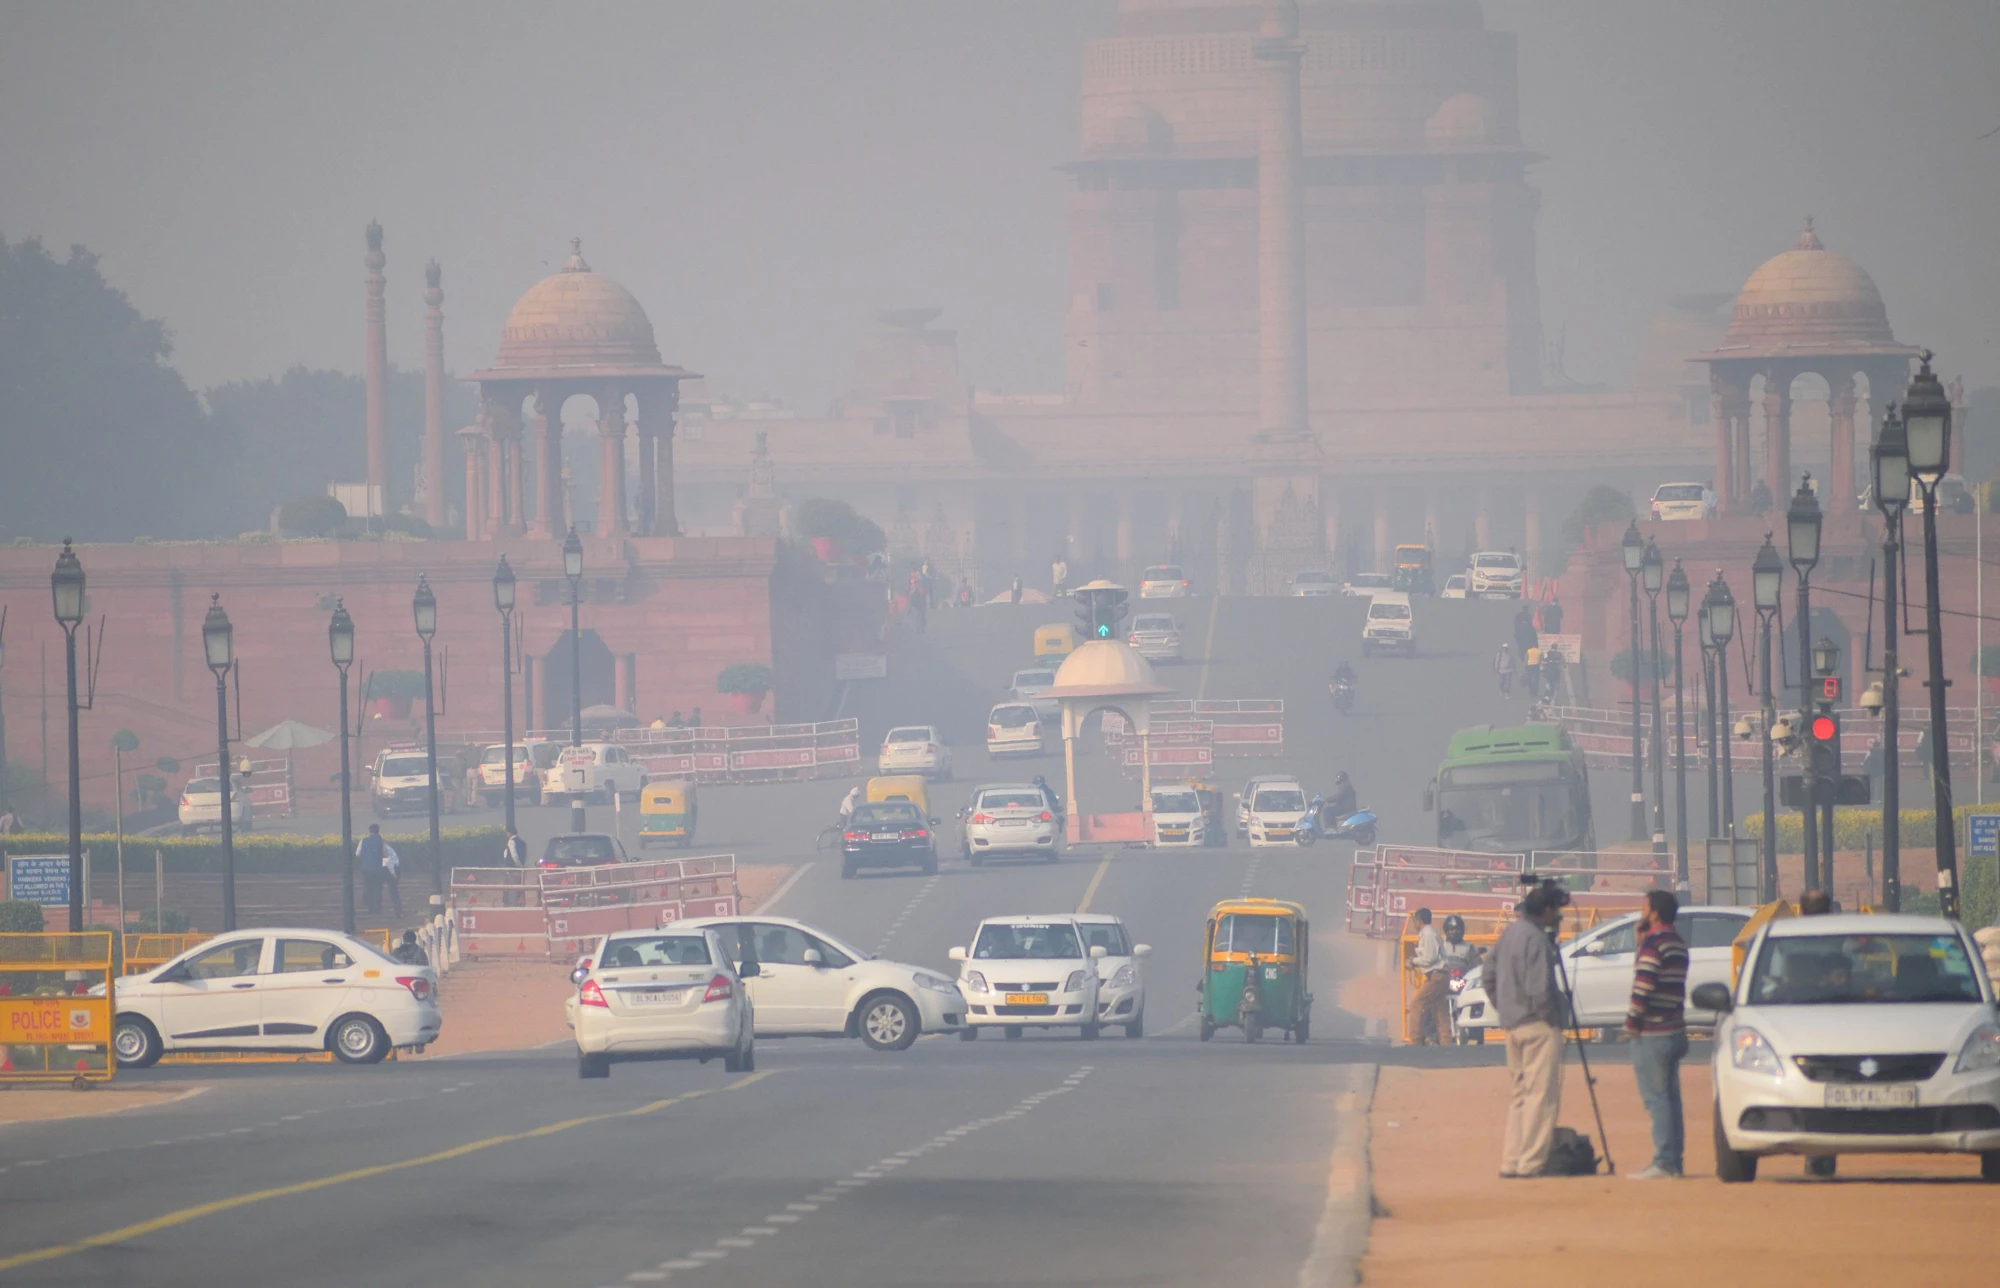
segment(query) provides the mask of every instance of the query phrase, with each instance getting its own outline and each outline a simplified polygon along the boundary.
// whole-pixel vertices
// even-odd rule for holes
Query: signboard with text
[[[46,907],[67,907],[69,900],[69,859],[67,855],[14,855],[8,857],[8,888],[11,899],[33,903]]]

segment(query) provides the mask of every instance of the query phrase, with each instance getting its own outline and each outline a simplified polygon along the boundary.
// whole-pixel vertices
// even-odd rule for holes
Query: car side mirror
[[[737,974],[742,978],[753,978],[761,975],[761,966],[757,959],[746,959],[740,963]]]
[[[953,947],[948,950],[948,959],[955,962],[962,962],[967,960],[967,950],[963,947]]]
[[[939,820],[933,817],[928,820],[931,827],[935,827],[939,826]]]
[[[1719,983],[1712,982],[1699,985],[1693,990],[1692,1000],[1697,1008],[1721,1014],[1727,1014],[1733,1011],[1733,997],[1728,986]]]
[[[1435,790],[1427,786],[1422,797],[1422,812],[1429,813],[1433,811],[1435,806]]]
[[[570,975],[573,984],[580,985],[590,974],[589,966],[579,965],[573,969]]]
[[[1152,951],[1150,945],[1142,944],[1134,946],[1133,955],[1136,957],[1148,957]]]
[[[824,965],[824,957],[818,950],[809,948],[803,954],[803,962],[809,966],[818,967]]]
[[[1104,958],[1108,955],[1106,948],[1101,945],[1094,945],[1089,950],[1089,955],[1092,960],[1100,960]]]

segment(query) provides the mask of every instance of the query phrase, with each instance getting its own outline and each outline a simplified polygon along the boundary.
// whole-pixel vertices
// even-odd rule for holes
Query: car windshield
[[[1369,618],[1379,620],[1383,619],[1406,620],[1411,617],[1410,605],[1399,603],[1387,603],[1376,601],[1370,605],[1368,612]]]
[[[567,864],[602,862],[616,859],[616,851],[612,838],[604,835],[570,835],[550,838],[543,859]]]
[[[931,730],[927,727],[906,727],[891,730],[884,739],[885,744],[924,743],[931,741]]]
[[[628,968],[658,966],[705,966],[713,963],[706,937],[700,934],[672,934],[609,939],[604,946],[599,963],[600,968]]]
[[[220,779],[215,777],[191,779],[183,790],[185,795],[220,795]]]
[[[1518,561],[1514,555],[1505,553],[1497,554],[1481,554],[1475,556],[1473,566],[1477,568],[1505,569],[1510,570],[1518,568]]]
[[[988,924],[981,927],[972,956],[981,960],[1059,960],[1078,959],[1084,956],[1074,926],[1066,923],[1031,924]]]
[[[898,828],[908,826],[921,826],[924,820],[919,810],[912,804],[905,802],[885,802],[857,807],[851,817],[853,825],[857,828],[875,827]]]
[[[1046,807],[1046,803],[1039,789],[1030,788],[1015,790],[987,791],[980,793],[976,808],[980,810],[1023,809],[1040,810]]]
[[[1218,918],[1212,950],[1217,953],[1292,954],[1294,950],[1293,924],[1291,918],[1271,915],[1229,913]]]
[[[507,763],[506,749],[503,745],[486,748],[482,760],[483,764],[495,765]],[[513,762],[522,763],[528,759],[528,749],[517,744],[513,749]]]
[[[1447,588],[1455,588],[1462,587],[1465,583],[1465,576],[1462,574],[1448,577],[1446,583]]]
[[[1976,965],[1958,935],[1934,934],[1768,936],[1752,977],[1749,996],[1753,1005],[1778,1005],[1902,1003],[1980,1003],[1983,995],[1973,972]]]
[[[1295,787],[1284,788],[1264,789],[1257,792],[1253,806],[1254,811],[1260,813],[1302,813],[1306,807],[1302,790]]]
[[[399,756],[385,759],[380,774],[385,777],[414,777],[427,776],[429,769],[427,758],[420,756]]]
[[[1046,688],[1052,686],[1054,681],[1054,672],[1049,670],[1025,670],[1016,673],[1013,680],[1013,687],[1020,689]]]
[[[989,723],[1003,727],[1017,727],[1037,723],[1038,718],[1033,708],[1025,705],[997,706],[989,716]]]
[[[1193,790],[1154,790],[1152,797],[1154,814],[1192,814],[1200,812],[1199,798]]]
[[[1146,569],[1142,577],[1143,581],[1163,581],[1172,580],[1177,581],[1183,579],[1182,569],[1176,566],[1156,566]]]
[[[1086,949],[1103,947],[1109,957],[1131,957],[1130,943],[1123,925],[1115,922],[1084,922],[1080,926]]]
[[[1669,484],[1660,486],[1656,491],[1654,500],[1664,502],[1689,502],[1702,500],[1703,492],[1703,484]]]
[[[1161,615],[1149,614],[1136,617],[1132,625],[1133,631],[1156,631],[1171,632],[1177,629],[1176,619],[1169,615]]]

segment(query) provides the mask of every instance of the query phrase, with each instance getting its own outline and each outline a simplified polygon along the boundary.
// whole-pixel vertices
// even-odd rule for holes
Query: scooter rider
[[[1347,660],[1342,659],[1330,678],[1331,683],[1337,687],[1344,685],[1351,689],[1356,685],[1358,677]]]
[[[1358,810],[1358,795],[1345,770],[1337,772],[1332,788],[1325,801],[1325,809],[1330,810],[1333,825],[1338,826]]]
[[[1445,964],[1456,976],[1462,977],[1463,973],[1480,962],[1483,952],[1478,946],[1465,942],[1465,925],[1463,917],[1457,914],[1450,914],[1444,920],[1443,927],[1445,942],[1443,953]]]
[[[1051,807],[1051,812],[1059,818],[1064,817],[1061,798],[1047,782],[1044,776],[1038,774],[1033,780],[1033,785],[1043,792]]]

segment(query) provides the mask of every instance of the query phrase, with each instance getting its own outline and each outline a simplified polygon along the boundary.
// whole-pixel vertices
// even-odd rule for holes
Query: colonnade
[[[562,405],[568,398],[583,393],[598,406],[598,506],[592,531],[601,536],[679,535],[674,497],[673,438],[678,402],[678,378],[661,377],[619,382],[562,382],[482,381],[478,422],[459,433],[465,447],[468,539],[523,535],[533,538],[559,538],[576,516],[567,514],[564,486]],[[637,512],[628,512],[627,432],[636,432]],[[532,446],[520,415],[525,400],[534,432]],[[525,461],[532,450],[534,495],[531,502]],[[626,398],[636,401],[635,424],[628,426]]]

